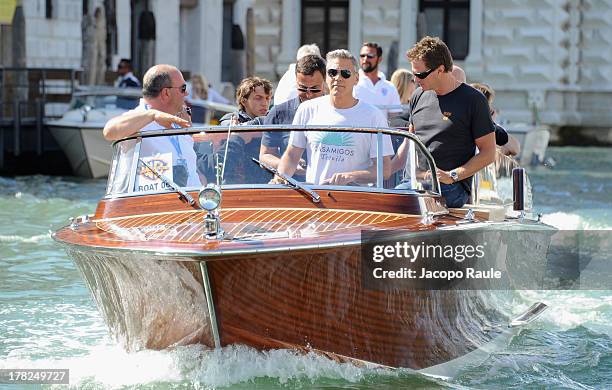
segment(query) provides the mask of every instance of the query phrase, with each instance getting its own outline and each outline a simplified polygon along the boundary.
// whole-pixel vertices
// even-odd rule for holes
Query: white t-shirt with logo
[[[368,169],[372,164],[371,159],[377,156],[376,134],[323,131],[308,131],[304,132],[291,132],[289,144],[307,150],[308,164],[306,172],[306,182],[318,184],[337,173]],[[295,115],[292,125],[312,125],[387,128],[388,124],[387,120],[381,112],[376,107],[361,101],[351,108],[339,109],[332,107],[329,95],[302,102]],[[389,135],[383,135],[383,156],[393,155],[393,148]]]
[[[400,106],[401,102],[397,89],[391,82],[387,81],[384,72],[378,72],[379,81],[375,84],[366,76],[364,72],[360,70],[359,80],[353,91],[353,95],[357,98],[367,103],[377,106],[387,106],[391,105],[398,106],[397,108],[389,109],[381,109],[386,116],[388,112],[395,113],[400,113],[403,111]]]
[[[174,136],[174,141],[168,136],[153,137],[143,138],[140,147],[140,157],[152,157],[166,153],[172,153],[172,165],[186,164],[188,175],[186,187],[197,187],[201,185],[199,177],[197,173],[197,158],[194,148],[193,138],[189,135],[183,135]],[[110,190],[115,193],[138,191],[138,184],[136,179],[135,188],[128,189],[129,177],[132,170],[133,153],[137,140],[129,140],[122,142],[119,146],[121,149],[121,157],[117,164],[116,175],[111,171]],[[151,122],[140,130],[141,134],[151,131],[161,130],[165,128],[155,122]],[[139,106],[121,115],[148,110],[148,105],[141,98]]]

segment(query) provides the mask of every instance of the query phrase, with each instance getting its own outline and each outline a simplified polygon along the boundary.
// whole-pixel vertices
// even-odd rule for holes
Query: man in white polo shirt
[[[329,184],[338,185],[371,183],[376,180],[377,135],[373,133],[364,133],[321,131],[293,131],[290,136],[288,146],[281,159],[278,170],[281,173],[292,176],[304,151],[308,152],[308,163],[306,171],[306,181],[315,184]],[[349,51],[340,49],[327,53],[327,76],[326,81],[330,94],[306,101],[300,104],[293,121],[293,125],[347,126],[354,127],[387,127],[387,121],[382,112],[375,107],[353,97],[353,89],[359,78],[357,71],[358,67],[356,59]],[[383,173],[386,179],[390,170],[390,163],[393,150],[389,135],[383,135]],[[272,182],[281,182],[281,178],[275,178]]]
[[[182,74],[177,68],[171,65],[160,64],[152,67],[145,73],[143,84],[143,96],[138,107],[108,121],[103,130],[104,137],[110,141],[118,140],[141,133],[165,129],[187,127],[191,126],[190,118],[184,108],[187,86]],[[196,162],[197,158],[193,148],[194,142],[189,134],[171,136],[143,138],[140,149],[140,157],[151,157],[167,153],[172,153],[172,176],[168,177],[180,186],[196,187],[201,185],[201,179],[197,172]],[[114,191],[141,191],[138,185],[139,177],[136,178],[136,188],[128,188],[129,178],[128,173],[131,172],[132,155],[136,141],[130,140],[119,144],[122,152],[113,183]]]
[[[382,61],[382,49],[377,43],[365,42],[360,49],[360,69],[359,81],[354,90],[354,96],[359,99],[367,103],[377,106],[396,106],[396,108],[384,109],[386,108],[380,108],[387,118],[398,115],[402,112],[400,99],[398,91],[392,83],[386,80],[384,73],[379,70],[379,66]]]

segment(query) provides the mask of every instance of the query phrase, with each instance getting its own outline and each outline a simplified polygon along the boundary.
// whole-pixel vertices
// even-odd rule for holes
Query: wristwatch
[[[457,182],[459,179],[459,177],[456,171],[456,170],[452,169],[449,173],[450,176],[453,181],[453,182]]]

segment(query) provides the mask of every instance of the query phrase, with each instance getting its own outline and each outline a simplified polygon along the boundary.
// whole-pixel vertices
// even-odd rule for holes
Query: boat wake
[[[0,235],[0,243],[30,243],[51,242],[51,234],[49,231],[48,233],[31,236],[9,235]]]
[[[374,376],[378,382],[382,377],[392,381],[397,380],[419,383],[439,383],[439,380],[430,379],[404,370],[388,370],[364,368],[348,363],[338,363],[315,353],[302,354],[289,350],[259,351],[243,345],[234,345],[215,350],[211,350],[199,345],[180,347],[172,350],[158,351],[145,350],[134,353],[127,353],[121,347],[108,344],[91,347],[86,355],[54,359],[31,360],[9,356],[0,360],[0,369],[9,368],[69,368],[70,385],[78,388],[87,387],[98,388],[135,387],[157,385],[164,387],[178,385],[198,388],[223,387],[241,384],[250,387],[256,384],[264,384],[290,388],[301,387],[323,382],[344,386],[350,383],[352,388],[360,383],[364,385]]]
[[[540,317],[540,326],[550,329],[561,330],[568,330],[581,326],[612,336],[612,296],[609,291],[605,290],[598,291],[586,290],[536,291],[519,291],[519,301],[516,306],[527,306],[528,302],[535,300],[543,301],[553,309],[546,312]]]
[[[585,210],[580,210],[579,214],[572,213],[558,212],[543,215],[542,221],[561,230],[608,230],[612,229],[612,214],[610,210],[592,209],[587,209]]]

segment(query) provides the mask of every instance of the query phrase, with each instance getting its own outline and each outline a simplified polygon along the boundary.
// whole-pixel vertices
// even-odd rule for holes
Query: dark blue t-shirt
[[[263,123],[264,125],[285,124],[292,124],[296,112],[301,102],[298,96],[279,105],[273,107],[264,119]],[[261,144],[265,146],[279,148],[281,156],[287,148],[290,132],[268,131],[270,132],[263,132]]]
[[[482,93],[463,82],[459,87],[445,95],[438,95],[432,90],[424,91],[419,87],[412,96],[410,121],[414,127],[415,133],[428,148],[435,160],[437,167],[445,171],[449,171],[465,164],[475,155],[476,147],[475,140],[494,131],[494,125],[490,115],[488,102]]]

